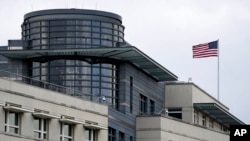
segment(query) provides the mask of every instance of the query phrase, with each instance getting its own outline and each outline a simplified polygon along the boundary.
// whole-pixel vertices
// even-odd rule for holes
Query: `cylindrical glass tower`
[[[24,22],[22,26],[22,36],[23,40],[30,40],[30,49],[41,49],[76,48],[85,48],[108,47],[116,47],[117,42],[123,42],[124,38],[124,27],[122,24],[121,17],[115,14],[101,11],[90,10],[70,9],[58,9],[54,10],[46,10],[33,12],[29,13],[24,16]]]
[[[22,39],[29,41],[28,49],[33,50],[42,50],[65,49],[88,48],[98,48],[117,47],[117,43],[124,41],[124,27],[122,24],[121,17],[115,14],[101,11],[92,10],[70,9],[54,9],[52,10],[47,10],[32,12],[25,15],[22,27]],[[64,55],[58,56],[40,57],[30,58],[31,77],[37,79],[60,85],[66,87],[83,92],[84,95],[90,95],[89,99],[94,100],[101,96],[106,96],[107,101],[115,105],[117,102],[118,74],[117,72],[119,68],[117,61],[110,59],[97,57]]]

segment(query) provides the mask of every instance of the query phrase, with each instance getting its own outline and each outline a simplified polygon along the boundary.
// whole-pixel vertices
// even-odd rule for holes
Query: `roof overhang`
[[[30,50],[9,50],[1,51],[0,54],[6,57],[16,59],[28,59],[40,57],[59,56],[83,56],[98,57],[102,57],[114,59],[123,61],[127,61],[133,64],[154,78],[158,81],[175,81],[179,78],[178,77],[155,61],[144,53],[135,47],[131,46],[127,46],[129,47],[122,47],[90,48],[66,49],[52,49]]]
[[[230,127],[230,125],[245,125],[245,123],[241,121],[233,115],[226,110],[222,108],[218,105],[215,103],[194,103],[194,107],[201,110],[202,111],[206,113],[222,123],[223,124],[228,127]]]

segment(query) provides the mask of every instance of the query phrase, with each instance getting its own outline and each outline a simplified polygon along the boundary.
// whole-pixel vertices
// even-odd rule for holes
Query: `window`
[[[150,100],[150,114],[154,114],[155,112],[155,102],[152,100]]]
[[[168,110],[169,114],[168,115],[172,117],[179,118],[177,119],[182,119],[182,109],[180,108],[169,108]]]
[[[132,113],[133,107],[133,78],[134,77],[130,76],[130,113]]]
[[[194,110],[194,124],[199,124],[198,111],[196,110]]]
[[[17,134],[19,133],[20,123],[19,124],[20,120],[19,122],[20,118],[19,120],[20,116],[19,113],[8,111],[6,111],[5,114],[5,132]]]
[[[119,141],[125,141],[125,134],[123,132],[119,132]]]
[[[130,137],[130,141],[133,141],[133,137],[131,135]]]
[[[214,124],[213,126],[213,122],[210,118],[209,121],[209,128],[213,128]]]
[[[202,118],[202,126],[206,127],[206,117],[203,113]]]
[[[97,131],[93,129],[85,129],[85,141],[97,141],[97,132],[96,134]]]
[[[110,127],[109,126],[108,133],[108,141],[115,141],[116,139],[116,130]]]
[[[60,141],[73,141],[73,125],[65,123],[61,123],[61,128],[60,135],[61,133],[60,137]]]
[[[141,114],[146,113],[147,113],[147,97],[143,96],[145,95],[140,94],[140,110]]]
[[[47,137],[47,120],[45,119],[35,117],[34,120],[34,137],[40,139],[46,139]]]

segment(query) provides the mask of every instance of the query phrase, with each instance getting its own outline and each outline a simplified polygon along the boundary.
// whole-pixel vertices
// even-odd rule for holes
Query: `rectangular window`
[[[19,134],[20,122],[19,124],[20,120],[19,122],[20,115],[18,113],[9,111],[6,111],[5,114],[5,132],[17,134]]]
[[[154,114],[155,112],[155,102],[152,100],[150,100],[150,114]]]
[[[38,118],[35,117],[34,120],[34,137],[38,139],[47,139],[47,130],[48,132],[47,127],[47,121],[46,119]]]
[[[125,141],[125,134],[123,132],[119,132],[119,141]]]
[[[60,141],[73,141],[73,125],[65,123],[61,123],[60,137]]]
[[[85,141],[97,141],[97,137],[96,130],[92,129],[85,129]]]
[[[194,110],[194,124],[199,124],[199,120],[198,111],[196,110]]]
[[[214,127],[213,122],[210,118],[209,120],[209,128],[213,128]]]
[[[130,76],[130,113],[132,113],[133,109],[133,78],[134,77]]]
[[[206,117],[203,113],[202,118],[202,126],[206,127]]]
[[[109,126],[108,133],[108,141],[115,141],[116,139],[116,130],[110,127]]]
[[[140,113],[142,114],[147,113],[147,97],[143,96],[145,95],[140,94]]]

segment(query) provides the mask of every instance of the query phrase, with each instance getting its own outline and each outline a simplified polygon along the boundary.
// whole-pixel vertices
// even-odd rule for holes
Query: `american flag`
[[[218,56],[218,41],[212,41],[214,42],[210,42],[202,44],[194,45],[192,49],[193,51],[193,58],[201,58],[210,57],[214,57]]]

